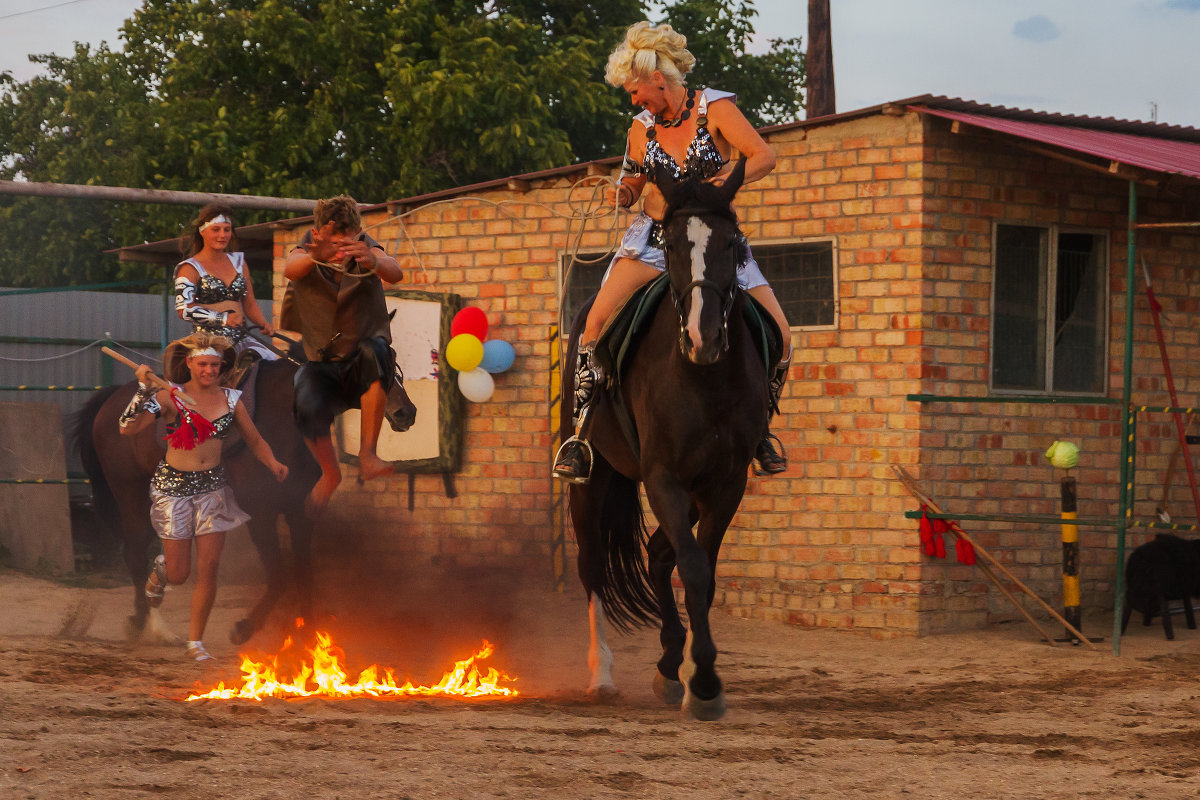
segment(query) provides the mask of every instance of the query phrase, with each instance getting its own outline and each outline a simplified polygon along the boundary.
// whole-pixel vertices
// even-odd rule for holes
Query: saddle
[[[659,306],[670,293],[670,276],[664,272],[634,292],[617,311],[603,329],[594,347],[593,358],[605,377],[603,386],[624,434],[634,453],[639,453],[636,426],[622,398],[620,390],[621,380],[639,344],[649,329]],[[768,377],[784,351],[782,334],[770,313],[752,296],[740,289],[746,301],[742,305],[742,312]]]
[[[611,394],[616,394],[623,374],[638,345],[647,332],[660,304],[669,293],[670,287],[669,275],[663,273],[634,292],[617,311],[603,329],[596,343],[593,356],[607,378],[606,387]],[[783,345],[782,333],[768,311],[748,293],[743,292],[746,301],[743,305],[743,315],[768,374],[781,357]]]

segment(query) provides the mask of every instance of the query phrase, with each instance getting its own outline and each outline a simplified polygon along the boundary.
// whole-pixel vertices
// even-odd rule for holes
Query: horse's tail
[[[645,554],[647,531],[637,483],[614,471],[609,479],[597,527],[599,534],[595,563],[603,572],[593,588],[597,589],[609,620],[622,631],[656,622],[660,615],[657,601],[650,583]]]
[[[110,386],[100,390],[90,397],[83,407],[68,417],[67,430],[68,444],[72,451],[79,455],[85,472],[89,479],[96,510],[102,519],[111,525],[118,519],[119,511],[116,499],[105,477],[93,437],[92,429],[95,420],[105,402],[122,387]]]

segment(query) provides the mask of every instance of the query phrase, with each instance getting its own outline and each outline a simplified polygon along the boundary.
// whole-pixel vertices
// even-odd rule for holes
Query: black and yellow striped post
[[[1063,616],[1076,630],[1081,631],[1081,617],[1079,571],[1080,559],[1078,529],[1075,523],[1077,516],[1077,503],[1076,482],[1073,476],[1068,475],[1061,478],[1061,503],[1063,563],[1062,567],[1063,589]],[[1076,641],[1068,630],[1066,641]]]

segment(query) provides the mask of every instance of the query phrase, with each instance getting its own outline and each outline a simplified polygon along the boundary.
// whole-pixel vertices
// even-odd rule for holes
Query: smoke
[[[424,685],[437,681],[454,663],[477,653],[485,640],[495,645],[495,654],[480,664],[519,678],[513,685],[526,697],[578,691],[586,686],[587,611],[577,584],[569,583],[566,594],[553,592],[548,569],[534,574],[509,569],[431,566],[429,553],[398,554],[393,541],[385,554],[376,549],[381,537],[376,529],[342,521],[317,532],[314,544],[315,616],[305,627],[309,637],[317,630],[329,633],[345,654],[345,666],[355,674],[370,664],[394,668],[396,677]],[[273,654],[288,635],[307,645],[295,627],[293,597],[287,597],[268,625],[251,640],[250,649],[261,654]]]

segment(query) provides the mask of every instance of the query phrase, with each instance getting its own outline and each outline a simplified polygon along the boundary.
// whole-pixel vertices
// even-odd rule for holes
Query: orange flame
[[[226,688],[223,681],[206,693],[189,695],[184,701],[246,699],[260,701],[266,698],[331,697],[335,698],[425,696],[440,696],[466,698],[491,697],[516,697],[518,690],[499,685],[502,680],[512,681],[516,679],[489,668],[482,673],[475,662],[490,657],[495,647],[484,639],[481,649],[472,656],[460,661],[434,686],[415,686],[408,680],[402,685],[396,683],[393,668],[385,668],[380,679],[380,668],[374,665],[364,668],[354,683],[347,682],[347,674],[341,665],[330,635],[317,631],[317,645],[309,651],[313,661],[301,665],[297,674],[290,678],[281,678],[278,674],[278,657],[273,658],[271,664],[256,661],[242,654],[242,686]],[[290,636],[284,643],[283,650],[289,648],[292,643]]]

